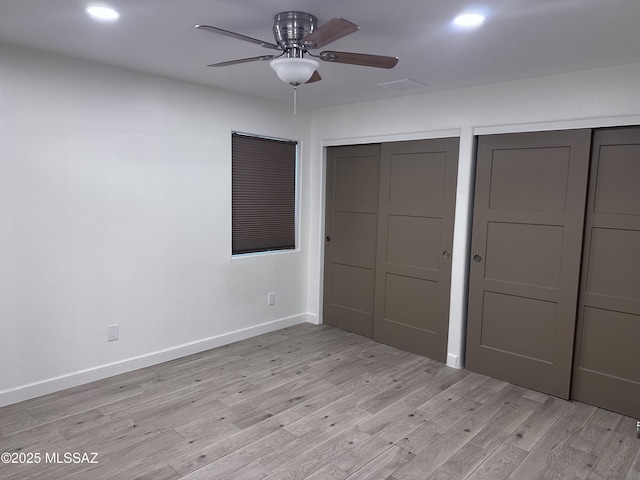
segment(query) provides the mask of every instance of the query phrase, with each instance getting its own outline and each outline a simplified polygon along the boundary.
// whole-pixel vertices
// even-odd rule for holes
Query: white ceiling
[[[360,25],[360,31],[336,41],[323,49],[398,56],[399,64],[393,70],[320,62],[322,81],[299,87],[298,104],[312,107],[342,104],[602,67],[640,62],[640,0],[216,0],[18,0],[0,0],[0,41],[49,51],[131,69],[223,88],[281,102],[292,102],[292,88],[279,80],[266,62],[254,62],[222,68],[209,68],[205,64],[272,53],[272,51],[247,42],[196,30],[194,24],[208,24],[274,43],[272,32],[273,16],[279,12],[295,10],[314,14],[320,25],[334,17],[342,17]],[[452,28],[451,19],[464,10],[482,11],[488,16],[483,26],[473,30],[462,31]],[[98,23],[89,19],[84,11],[85,5],[94,3],[111,5],[122,13],[117,23]],[[395,92],[377,85],[406,79],[428,85],[426,89]]]

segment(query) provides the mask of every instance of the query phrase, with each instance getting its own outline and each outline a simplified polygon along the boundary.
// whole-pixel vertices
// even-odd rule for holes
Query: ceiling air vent
[[[405,92],[411,90],[424,89],[428,87],[428,85],[425,85],[410,79],[405,79],[389,82],[384,82],[377,85],[397,92]]]

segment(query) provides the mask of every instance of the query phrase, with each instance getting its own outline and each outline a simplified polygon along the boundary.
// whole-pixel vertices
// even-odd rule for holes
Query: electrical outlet
[[[268,306],[272,306],[275,305],[275,294],[274,292],[270,292],[267,296],[267,304]]]
[[[108,325],[107,328],[107,342],[116,341],[119,339],[119,326],[118,324],[114,324],[112,325]]]

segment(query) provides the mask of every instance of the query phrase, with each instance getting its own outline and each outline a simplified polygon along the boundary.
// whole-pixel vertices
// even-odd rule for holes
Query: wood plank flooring
[[[569,402],[414,355],[332,327],[304,324],[177,360],[0,408],[0,452],[8,452],[16,460],[32,460],[30,464],[0,464],[0,479],[98,479],[335,480],[532,480],[536,479],[581,480],[640,480],[640,447],[634,419],[576,402]]]

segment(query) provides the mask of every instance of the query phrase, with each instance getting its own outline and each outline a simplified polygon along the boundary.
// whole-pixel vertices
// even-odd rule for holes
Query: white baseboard
[[[74,372],[7,390],[0,391],[0,407],[37,397],[105,378],[158,364],[232,343],[266,333],[303,323],[315,323],[311,317],[315,317],[315,315],[305,313],[268,322],[254,326],[184,344],[112,363]]]
[[[318,315],[316,314],[311,313],[307,313],[307,322],[316,325],[320,325],[322,322],[320,320]]]
[[[463,366],[460,355],[447,354],[447,360],[446,365],[450,367],[458,369],[462,369],[464,367]]]

